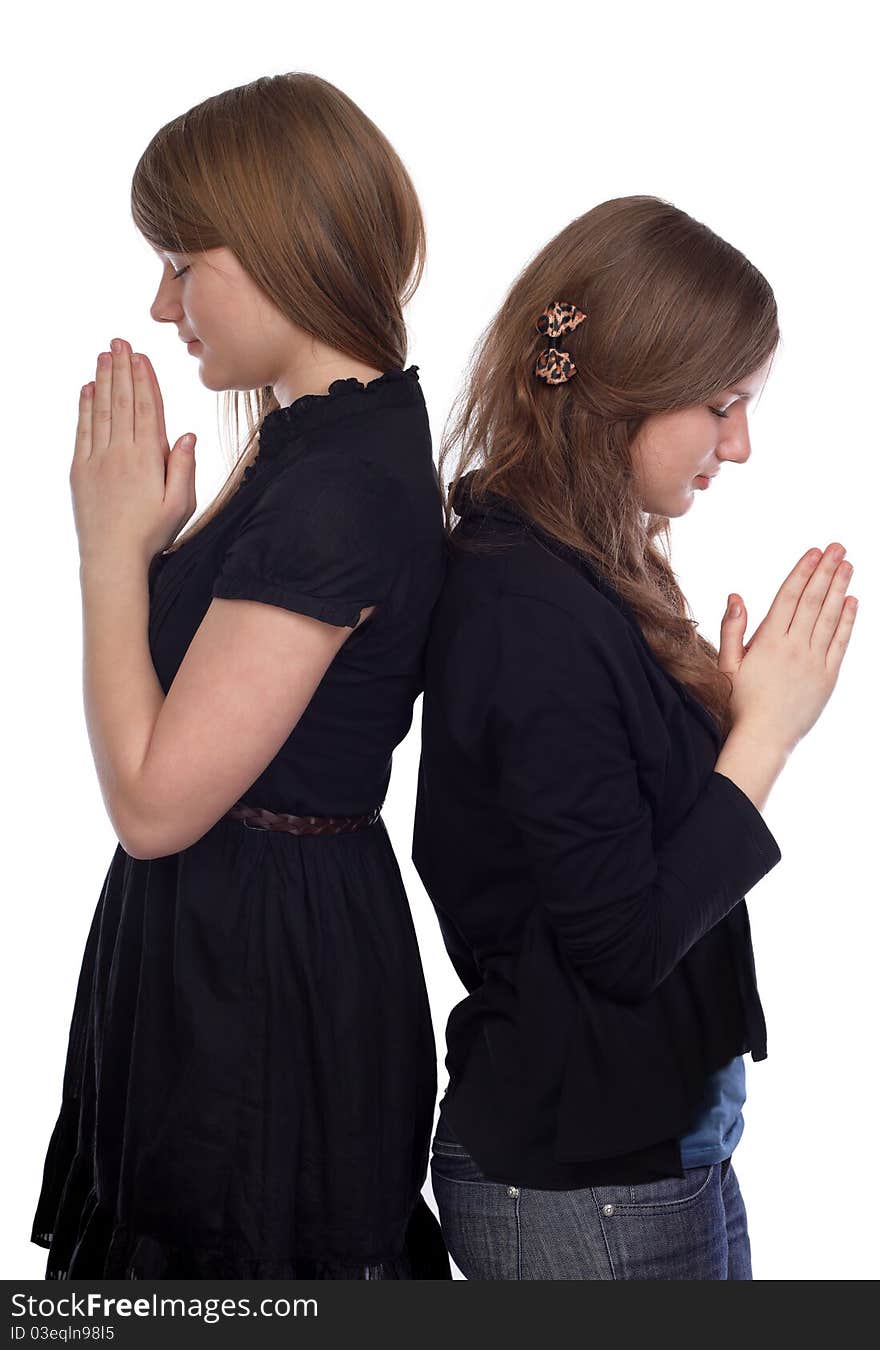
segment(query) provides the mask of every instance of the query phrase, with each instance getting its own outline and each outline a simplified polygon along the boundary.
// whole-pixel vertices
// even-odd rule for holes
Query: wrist
[[[105,549],[80,553],[79,568],[81,582],[89,581],[94,578],[98,581],[105,579],[114,580],[122,576],[146,574],[149,568],[150,559],[145,558],[136,548],[129,547],[112,551]]]
[[[758,810],[763,810],[772,787],[785,766],[790,750],[776,733],[757,722],[741,723],[735,724],[722,747],[715,766],[715,771],[731,779],[752,801]]]
[[[783,763],[787,760],[798,742],[785,737],[773,724],[756,716],[747,716],[740,718],[734,722],[726,742],[735,737],[737,743],[754,747],[767,757],[779,759]]]

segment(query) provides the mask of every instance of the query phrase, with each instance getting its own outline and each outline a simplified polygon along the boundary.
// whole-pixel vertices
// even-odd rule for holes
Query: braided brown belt
[[[286,813],[276,813],[267,809],[238,803],[225,814],[230,817],[241,820],[247,828],[279,831],[302,835],[340,834],[354,831],[373,825],[380,816],[381,807],[374,808],[369,814],[358,816],[323,817],[313,816],[302,816]]]

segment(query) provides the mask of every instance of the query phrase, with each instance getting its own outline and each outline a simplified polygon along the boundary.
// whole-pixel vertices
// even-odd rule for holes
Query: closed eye
[[[717,417],[724,418],[728,418],[729,416],[728,412],[719,409],[713,408],[708,409]]]
[[[173,279],[177,279],[189,270],[189,264],[178,271],[173,273]]]

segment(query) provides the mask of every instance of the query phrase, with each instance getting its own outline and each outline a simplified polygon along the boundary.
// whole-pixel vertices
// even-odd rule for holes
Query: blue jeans
[[[432,1145],[431,1174],[443,1235],[453,1260],[468,1280],[628,1280],[752,1280],[751,1260],[745,1208],[730,1157],[723,1162],[685,1169],[685,1176],[631,1185],[597,1186],[565,1191],[534,1189],[488,1180],[442,1119]]]

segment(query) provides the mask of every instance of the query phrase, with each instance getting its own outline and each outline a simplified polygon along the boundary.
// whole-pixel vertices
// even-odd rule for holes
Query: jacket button
[[[509,1197],[514,1198],[518,1197],[519,1193],[519,1189],[514,1186],[507,1186],[507,1193]]]
[[[602,1211],[604,1215],[609,1216],[614,1215],[614,1206],[611,1204],[607,1204],[603,1206]]]

